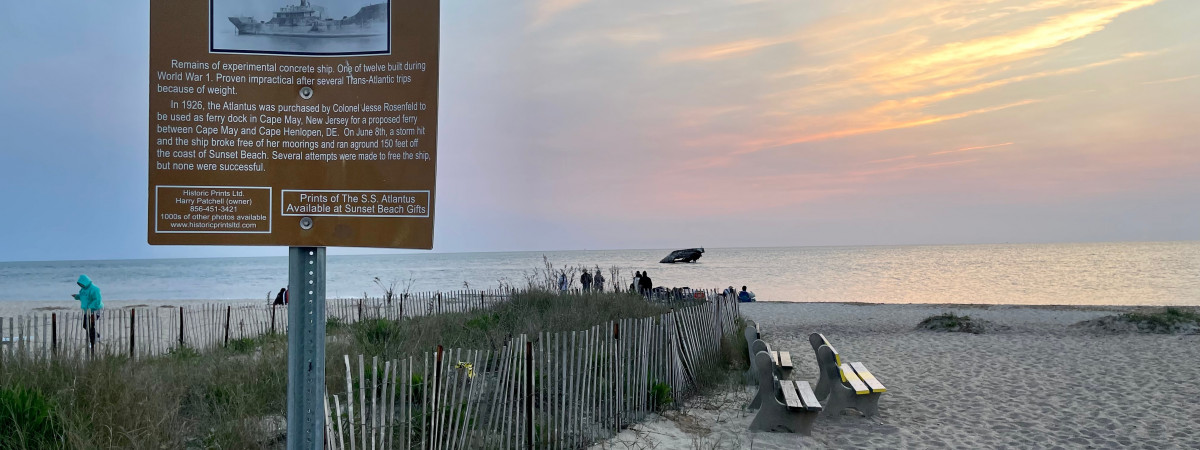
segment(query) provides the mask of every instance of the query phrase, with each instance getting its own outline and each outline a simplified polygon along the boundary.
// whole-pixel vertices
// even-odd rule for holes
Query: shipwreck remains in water
[[[267,21],[257,21],[254,17],[242,16],[228,17],[229,21],[237,28],[237,33],[244,35],[268,35],[273,36],[326,38],[337,37],[366,37],[386,34],[388,25],[388,3],[373,4],[363,7],[353,16],[336,19],[326,17],[325,7],[311,5],[308,0],[301,0],[300,5],[285,6],[274,13],[275,17]]]
[[[674,251],[666,257],[659,261],[660,263],[695,262],[701,257],[704,252],[704,248],[693,248],[689,249],[683,249]]]

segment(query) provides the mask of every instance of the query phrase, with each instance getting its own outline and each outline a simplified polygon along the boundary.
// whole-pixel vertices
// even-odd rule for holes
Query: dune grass
[[[286,412],[286,335],[271,335],[232,341],[229,347],[204,352],[183,348],[164,356],[136,360],[117,355],[89,361],[77,360],[35,361],[19,357],[6,360],[0,370],[0,428],[13,431],[0,438],[0,448],[282,448],[280,425]],[[516,335],[579,330],[614,319],[649,317],[669,310],[646,302],[640,296],[620,293],[567,296],[535,292],[521,294],[492,310],[391,321],[375,320],[351,324],[328,324],[327,367],[337,367],[343,354],[400,358],[419,355],[439,345],[451,348],[495,349]],[[342,371],[327,369],[327,384],[344,383]],[[6,391],[31,401],[4,401]]]

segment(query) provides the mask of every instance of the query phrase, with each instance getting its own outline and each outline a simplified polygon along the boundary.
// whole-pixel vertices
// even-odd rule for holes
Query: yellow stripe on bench
[[[849,364],[843,364],[839,366],[839,368],[843,382],[848,383],[852,389],[854,389],[856,394],[861,395],[870,394],[871,390],[859,378]]]
[[[853,369],[861,380],[870,388],[872,392],[879,393],[886,392],[886,388],[869,372],[861,362],[855,362],[850,364]]]
[[[840,356],[840,354],[825,337],[821,335],[822,340],[825,346],[829,347],[829,348],[835,356],[836,364],[840,366],[842,363]]]

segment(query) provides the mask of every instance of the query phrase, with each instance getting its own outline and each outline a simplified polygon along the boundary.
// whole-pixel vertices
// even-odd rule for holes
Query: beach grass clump
[[[198,349],[181,346],[162,356],[138,358],[110,355],[93,359],[43,359],[17,355],[3,360],[0,370],[0,391],[17,401],[0,400],[0,441],[0,448],[283,448],[287,378],[287,335],[278,334],[246,339],[231,339],[227,348]],[[651,304],[636,294],[604,293],[564,296],[549,292],[531,292],[514,295],[512,300],[487,310],[392,320],[368,320],[356,323],[334,323],[327,328],[326,377],[327,386],[345,386],[344,355],[379,356],[381,360],[420,357],[436,348],[498,349],[522,333],[535,340],[539,333],[581,330],[616,319],[650,317],[669,312],[668,308]]]
[[[1182,333],[1192,333],[1200,331],[1200,313],[1182,308],[1168,307],[1162,310],[1146,312],[1132,312],[1119,315],[1119,319],[1136,327],[1138,332],[1167,334]]]
[[[986,331],[986,322],[978,319],[973,319],[967,315],[960,316],[951,312],[947,312],[942,314],[931,316],[921,321],[918,325],[918,329],[947,332],[962,332],[974,334],[980,334]]]
[[[0,388],[0,431],[0,450],[34,448],[62,448],[65,444],[63,437],[65,434],[55,407],[51,400],[38,390],[17,386]]]

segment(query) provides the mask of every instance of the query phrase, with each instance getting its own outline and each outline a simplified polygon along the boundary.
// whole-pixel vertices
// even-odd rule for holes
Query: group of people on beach
[[[583,270],[579,280],[582,286],[584,292],[593,291],[602,292],[604,289],[604,284],[606,280],[598,266],[593,273],[586,269]],[[558,282],[560,291],[568,291],[570,288],[570,283],[566,271],[561,271]]]
[[[651,279],[646,271],[635,271],[635,275],[633,281],[630,286],[630,291],[638,293],[642,295],[648,295],[653,291],[654,287],[652,279]]]

